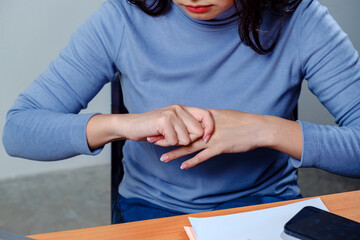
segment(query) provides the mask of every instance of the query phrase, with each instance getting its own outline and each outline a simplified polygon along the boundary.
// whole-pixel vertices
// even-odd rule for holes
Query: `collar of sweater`
[[[235,5],[234,5],[219,15],[215,18],[210,20],[200,20],[192,18],[187,14],[178,6],[174,3],[172,3],[172,8],[174,8],[177,13],[178,13],[192,23],[199,26],[208,27],[216,27],[214,28],[221,27],[226,27],[226,28],[230,26],[237,25],[238,19],[237,10],[241,8],[240,7],[238,3],[237,5],[237,9],[236,9]]]

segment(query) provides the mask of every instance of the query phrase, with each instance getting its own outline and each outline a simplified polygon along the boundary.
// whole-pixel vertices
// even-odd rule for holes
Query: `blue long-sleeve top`
[[[26,91],[20,95],[8,113],[3,136],[3,142],[7,152],[13,156],[46,161],[62,159],[81,154],[95,155],[102,150],[90,151],[86,139],[85,129],[88,119],[94,114],[78,114],[104,86],[112,80],[115,72],[120,71],[125,105],[130,113],[140,113],[173,104],[180,104],[208,108],[225,108],[292,119],[292,113],[299,97],[302,80],[307,78],[309,88],[336,119],[339,126],[326,126],[300,121],[303,137],[302,159],[294,159],[283,153],[271,149],[261,148],[245,153],[220,155],[188,170],[180,170],[180,165],[187,157],[167,163],[160,162],[159,157],[172,148],[162,148],[146,142],[127,141],[123,150],[124,178],[118,189],[122,196],[140,198],[164,207],[185,212],[210,210],[219,203],[243,196],[262,195],[296,196],[300,193],[297,183],[296,167],[316,167],[339,174],[354,177],[360,177],[360,71],[359,56],[348,38],[324,7],[315,0],[303,0],[297,9],[287,21],[277,46],[271,54],[259,55],[241,42],[237,30],[237,18],[232,7],[215,19],[206,21],[192,19],[173,3],[166,15],[153,18],[124,0],[108,0],[73,35],[70,41],[60,54]],[[274,21],[271,15],[266,15],[262,30],[271,32]]]

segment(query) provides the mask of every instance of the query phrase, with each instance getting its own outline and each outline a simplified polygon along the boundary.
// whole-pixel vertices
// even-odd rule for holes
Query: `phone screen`
[[[290,221],[285,224],[284,228],[284,232],[289,235],[305,240],[347,240],[360,240],[360,223],[351,220],[331,213],[314,207],[305,207],[296,214]]]

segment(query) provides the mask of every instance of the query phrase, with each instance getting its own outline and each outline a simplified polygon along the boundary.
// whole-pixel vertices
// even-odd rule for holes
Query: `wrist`
[[[123,120],[120,114],[98,114],[100,115],[95,115],[90,118],[88,122],[86,127],[86,131],[87,141],[90,149],[95,149],[101,147],[107,143],[111,142],[116,140],[125,139],[124,129],[127,127],[122,125]]]
[[[278,141],[279,141],[277,133],[279,132],[279,121],[278,117],[276,117],[269,115],[262,115],[261,129],[260,133],[262,137],[259,139],[261,139],[260,146],[262,147],[273,148],[278,145]]]
[[[301,159],[302,147],[302,133],[300,124],[298,122],[277,117],[273,116],[266,116],[264,125],[267,129],[264,134],[265,136],[264,147],[271,148],[280,151],[298,159]]]
[[[111,114],[111,120],[109,123],[110,130],[113,135],[112,138],[114,139],[111,141],[118,140],[124,140],[129,139],[129,135],[128,130],[132,128],[129,125],[131,116],[130,115],[132,114]]]

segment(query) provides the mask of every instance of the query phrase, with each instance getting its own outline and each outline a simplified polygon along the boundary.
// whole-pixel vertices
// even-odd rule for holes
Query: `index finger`
[[[206,147],[206,144],[202,141],[200,139],[196,141],[189,145],[180,147],[169,152],[165,153],[161,156],[160,160],[164,162],[168,162],[187,155],[194,153]]]

